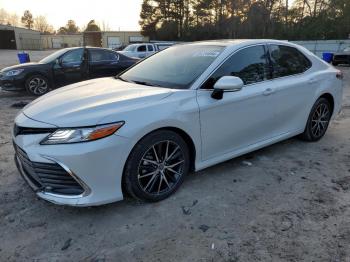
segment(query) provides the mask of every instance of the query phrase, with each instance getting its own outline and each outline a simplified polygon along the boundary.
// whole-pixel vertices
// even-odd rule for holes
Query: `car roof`
[[[263,44],[269,43],[273,43],[286,44],[286,43],[291,44],[290,42],[286,41],[270,39],[223,39],[221,40],[214,40],[200,41],[189,43],[183,43],[181,44],[198,45],[208,45],[223,46],[230,47],[228,46],[244,45]]]
[[[114,50],[107,48],[97,47],[87,46],[84,48],[92,50],[103,50],[115,52]]]

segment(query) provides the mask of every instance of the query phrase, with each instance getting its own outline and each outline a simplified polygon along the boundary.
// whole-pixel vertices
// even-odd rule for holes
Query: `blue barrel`
[[[333,53],[326,52],[325,51],[322,55],[323,60],[329,63],[332,62],[333,57]]]
[[[21,64],[24,63],[30,62],[30,58],[28,53],[22,52],[23,53],[19,53],[17,54],[19,61]]]

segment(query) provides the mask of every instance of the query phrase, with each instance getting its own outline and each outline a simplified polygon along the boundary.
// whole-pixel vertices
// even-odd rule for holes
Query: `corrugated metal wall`
[[[335,53],[341,51],[345,48],[350,46],[350,39],[346,39],[348,40],[325,40],[305,41],[290,41],[292,42],[300,45],[306,48],[317,55],[317,56],[322,57],[322,53],[327,52]]]

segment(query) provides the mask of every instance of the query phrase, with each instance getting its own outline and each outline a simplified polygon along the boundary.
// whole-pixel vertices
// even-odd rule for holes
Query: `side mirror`
[[[212,98],[217,99],[222,99],[224,91],[225,92],[233,92],[240,91],[242,88],[244,84],[242,80],[238,77],[230,76],[223,76],[216,82],[214,86],[214,90],[211,96]]]
[[[62,66],[61,59],[59,58],[57,59],[56,60],[56,64],[60,66]]]

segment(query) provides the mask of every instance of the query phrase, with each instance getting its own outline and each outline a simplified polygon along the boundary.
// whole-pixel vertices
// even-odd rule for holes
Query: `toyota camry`
[[[98,205],[120,200],[127,194],[145,201],[159,201],[173,194],[180,186],[189,172],[199,170],[291,137],[298,136],[306,141],[315,142],[323,137],[331,120],[340,111],[342,95],[342,73],[331,65],[324,62],[303,47],[287,42],[272,40],[225,40],[190,43],[177,45],[160,52],[135,65],[117,77],[96,79],[73,84],[51,92],[35,100],[24,108],[16,117],[13,132],[13,142],[15,150],[15,161],[21,175],[39,197],[55,203],[79,206]]]

